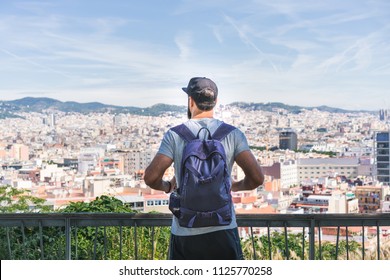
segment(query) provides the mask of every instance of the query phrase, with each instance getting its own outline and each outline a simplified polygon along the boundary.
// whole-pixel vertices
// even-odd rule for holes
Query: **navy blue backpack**
[[[180,226],[191,228],[230,225],[232,218],[231,180],[227,167],[225,150],[221,142],[236,127],[222,123],[212,135],[206,127],[201,128],[196,136],[191,131],[186,125],[182,124],[172,128],[186,143],[183,153],[181,165],[182,170],[178,181],[179,183],[177,191],[171,194],[169,207],[172,212],[178,219]],[[204,139],[199,139],[199,134],[204,128],[208,134],[208,138]]]

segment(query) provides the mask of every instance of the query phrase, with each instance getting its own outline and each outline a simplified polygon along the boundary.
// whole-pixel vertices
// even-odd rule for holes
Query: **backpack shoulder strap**
[[[221,141],[231,132],[237,128],[233,126],[222,122],[222,123],[213,134],[212,137],[212,138],[216,140]]]
[[[189,128],[185,125],[183,124],[181,124],[171,128],[171,130],[178,134],[181,138],[187,142],[189,142],[195,139],[196,138]]]

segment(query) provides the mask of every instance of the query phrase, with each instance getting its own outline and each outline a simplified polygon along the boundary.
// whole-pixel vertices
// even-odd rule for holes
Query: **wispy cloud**
[[[191,34],[188,32],[181,32],[180,34],[175,37],[175,42],[179,50],[179,56],[183,61],[187,61],[190,58],[191,54],[191,49],[192,41]]]
[[[0,51],[22,62],[30,65],[35,66],[52,73],[58,74],[66,78],[73,78],[72,76],[65,73],[52,68],[47,66],[40,63],[38,63],[31,59],[23,57],[7,50],[5,49],[0,49]]]
[[[237,32],[243,43],[247,44],[248,45],[253,48],[256,52],[260,54],[263,59],[272,66],[273,70],[277,73],[280,71],[278,69],[273,62],[268,56],[268,55],[263,52],[249,37],[243,28],[240,28],[232,18],[226,15],[224,15],[226,22],[230,24]]]

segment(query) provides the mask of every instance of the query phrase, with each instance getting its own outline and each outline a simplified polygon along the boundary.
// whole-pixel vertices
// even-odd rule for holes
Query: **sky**
[[[390,0],[331,0],[323,1],[301,0],[249,0],[245,1],[221,0],[109,0],[64,0],[12,1],[0,0],[0,100],[13,100],[25,97],[47,97],[63,101],[90,102],[100,102],[113,105],[147,107],[160,103],[176,105],[187,105],[187,99],[181,88],[186,86],[191,77],[202,76],[208,77],[215,81],[219,89],[219,103],[224,104],[235,102],[281,102],[286,104],[312,107],[324,105],[353,110],[390,109]]]

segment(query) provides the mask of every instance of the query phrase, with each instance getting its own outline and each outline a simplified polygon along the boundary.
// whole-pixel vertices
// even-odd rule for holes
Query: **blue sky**
[[[116,105],[145,107],[160,103],[186,105],[186,96],[180,91],[192,76],[207,76],[214,80],[219,88],[221,104],[227,104],[235,101],[254,102],[281,102],[293,105],[312,106],[326,105],[348,109],[370,109],[390,108],[390,0],[334,0],[320,1],[298,0],[255,0],[249,1],[211,0],[123,1],[84,0],[16,1],[1,1],[0,16],[0,100],[13,100],[28,96],[53,98],[65,101],[90,102],[95,101]]]

